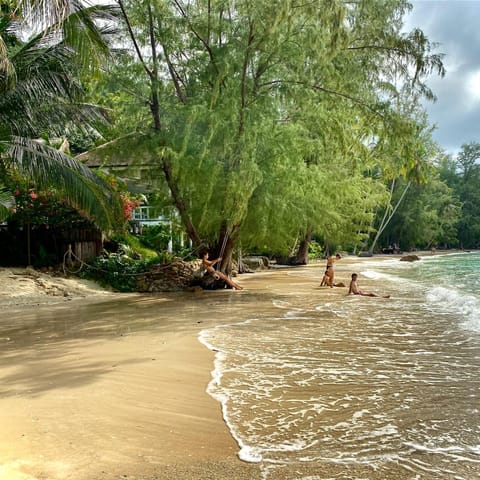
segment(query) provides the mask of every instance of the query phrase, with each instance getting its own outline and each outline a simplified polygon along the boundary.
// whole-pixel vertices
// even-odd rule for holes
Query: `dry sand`
[[[62,303],[77,298],[91,297],[92,295],[104,297],[113,294],[92,281],[75,278],[66,278],[62,276],[55,276],[35,270],[32,268],[0,268],[0,305],[2,309],[6,308],[24,306],[25,308],[34,307],[41,305]]]
[[[199,330],[246,315],[243,309],[255,296],[255,309],[271,302],[272,288],[269,279],[275,276],[278,288],[288,290],[288,281],[278,282],[281,271],[271,271],[241,276],[239,281],[247,288],[242,292],[226,291],[155,295],[116,294],[102,290],[93,283],[52,277],[23,269],[0,269],[0,480],[112,480],[195,479],[236,480],[261,478],[258,465],[242,462],[237,458],[238,447],[222,419],[221,406],[206,393],[213,366],[213,354],[198,341]],[[318,284],[307,285],[330,301],[340,300],[347,290],[340,288],[318,290]],[[316,273],[319,282],[323,273],[323,263]]]

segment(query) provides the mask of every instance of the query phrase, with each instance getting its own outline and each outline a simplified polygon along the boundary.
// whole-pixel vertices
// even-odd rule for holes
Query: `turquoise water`
[[[407,263],[400,266],[397,262],[391,262],[387,265],[379,266],[374,270],[368,270],[363,273],[372,278],[384,278],[391,281],[399,281],[400,294],[409,294],[413,289],[419,298],[424,300],[426,309],[436,313],[457,315],[460,325],[475,332],[480,333],[480,253],[465,253],[424,257],[421,262]],[[406,282],[412,282],[407,285],[403,285]]]
[[[350,269],[359,272],[359,282],[363,290],[377,289],[379,294],[391,294],[391,299],[351,296],[342,296],[339,301],[329,302],[326,292],[313,287],[321,274],[315,269],[307,268],[285,273],[290,277],[287,292],[271,296],[271,308],[257,317],[203,331],[200,340],[217,351],[214,375],[208,391],[222,403],[224,418],[238,443],[240,459],[261,464],[262,478],[270,480],[383,479],[458,479],[470,480],[480,478],[480,300],[478,270],[480,259],[478,253],[427,257],[416,263],[399,262],[397,258],[380,262],[362,260],[345,272],[337,265],[337,278],[348,278]]]

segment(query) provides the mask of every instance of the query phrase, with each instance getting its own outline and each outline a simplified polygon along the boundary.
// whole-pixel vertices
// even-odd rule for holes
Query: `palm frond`
[[[44,37],[36,36],[16,51],[12,58],[16,68],[17,76],[17,86],[0,96],[0,138],[6,139],[6,135],[15,135],[35,137],[45,131],[57,134],[67,122],[79,125],[105,120],[105,116],[99,108],[92,105],[79,103],[75,100],[82,95],[83,91],[75,75],[74,52],[63,44],[58,44],[47,48],[41,47],[45,41]]]
[[[50,25],[61,22],[69,15],[71,8],[71,0],[20,0],[20,6],[25,18],[25,22],[38,30],[43,30]]]
[[[53,189],[64,197],[69,204],[87,216],[102,229],[109,230],[115,227],[117,222],[122,216],[122,206],[118,196],[102,179],[92,172],[89,168],[61,152],[34,140],[20,137],[13,137],[7,156],[7,168],[13,168],[32,181],[39,190]]]
[[[11,212],[11,210],[15,204],[14,198],[10,192],[4,186],[0,184],[0,222],[4,221],[8,216]]]
[[[1,35],[0,36],[0,93],[12,88],[15,83],[15,70],[8,56],[8,52],[7,47]]]
[[[116,6],[94,6],[86,8],[76,2],[72,2],[76,5],[74,12],[62,24],[65,44],[73,49],[77,53],[77,58],[85,66],[89,68],[97,67],[101,64],[99,63],[110,57],[110,51],[108,43],[108,37],[116,32],[112,27],[115,18]]]
[[[94,5],[88,2],[77,0],[22,0],[26,15],[26,22],[36,32],[44,38],[45,42],[56,43],[62,43],[75,52],[77,63],[87,69],[95,68],[110,55],[107,38],[113,32],[112,27],[118,8],[114,5]]]

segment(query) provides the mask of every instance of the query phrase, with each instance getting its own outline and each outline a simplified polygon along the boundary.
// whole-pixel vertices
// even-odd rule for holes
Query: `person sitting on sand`
[[[358,288],[357,280],[358,276],[358,274],[354,273],[352,273],[351,278],[348,295],[349,294],[360,295],[362,296],[377,297],[379,296],[373,293],[368,293],[363,291]],[[382,298],[388,298],[391,296],[387,295]]]
[[[320,285],[321,286],[327,285],[333,288],[334,284],[334,262],[342,258],[341,257],[341,256],[338,252],[336,255],[328,257],[327,262],[326,270],[323,277],[322,281]]]
[[[328,284],[329,278],[328,273],[328,269],[326,269],[323,276],[320,286],[326,286]]]
[[[223,273],[219,271],[217,271],[213,268],[218,262],[222,260],[222,256],[214,260],[209,260],[209,253],[204,251],[202,258],[201,269],[205,272],[212,273],[216,279],[222,279],[228,285],[232,288],[236,290],[240,290],[244,289],[240,285],[236,283]]]

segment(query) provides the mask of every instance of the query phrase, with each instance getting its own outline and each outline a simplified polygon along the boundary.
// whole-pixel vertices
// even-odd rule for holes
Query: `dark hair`
[[[351,275],[352,279],[354,276],[357,277],[358,277],[358,274],[356,273],[352,273]]]

